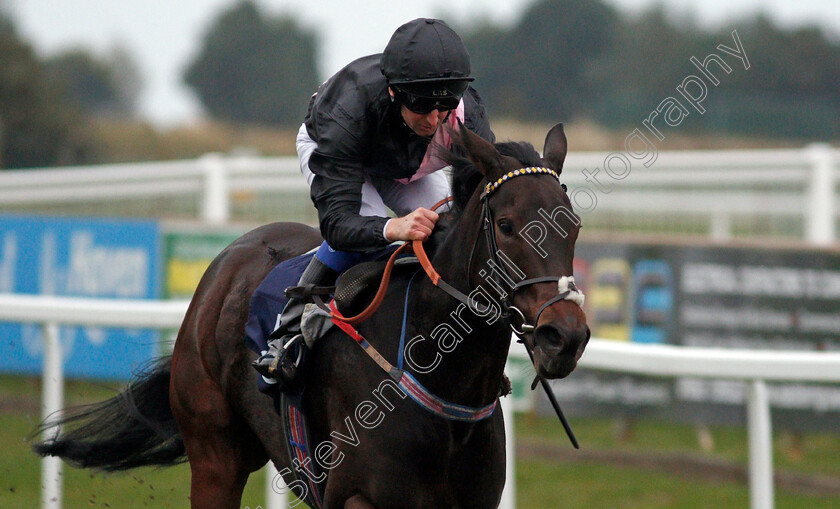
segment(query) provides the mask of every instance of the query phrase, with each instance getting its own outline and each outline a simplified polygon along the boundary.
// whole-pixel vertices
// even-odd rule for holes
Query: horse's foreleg
[[[355,495],[349,499],[345,502],[344,509],[376,509],[368,500],[361,495]]]

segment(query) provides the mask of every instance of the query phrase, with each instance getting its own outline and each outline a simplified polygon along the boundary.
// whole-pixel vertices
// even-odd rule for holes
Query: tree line
[[[750,67],[720,77],[721,84],[707,94],[705,111],[682,126],[697,131],[808,139],[837,140],[840,136],[840,42],[831,40],[815,26],[784,30],[763,14],[714,29],[703,29],[689,18],[674,18],[659,5],[632,17],[599,0],[542,0],[529,7],[517,24],[508,30],[487,25],[471,30],[465,41],[473,57],[476,81],[493,114],[527,120],[555,121],[559,119],[589,118],[612,128],[638,124],[665,98],[679,95],[675,89],[686,77],[699,72],[688,60],[693,56],[701,61],[721,43],[732,45],[732,30],[737,31],[750,61]]]
[[[840,134],[840,43],[813,26],[786,30],[763,15],[714,29],[701,28],[688,17],[676,17],[659,6],[631,16],[600,0],[540,0],[529,6],[515,25],[503,28],[486,22],[457,28],[472,56],[475,85],[486,101],[491,117],[546,122],[589,119],[612,128],[638,125],[666,98],[676,95],[675,88],[697,69],[689,62],[690,56],[701,60],[737,30],[751,64],[748,70],[726,74],[705,99],[704,113],[688,119],[682,127],[689,131],[837,141]],[[0,167],[27,167],[96,162],[90,147],[93,143],[79,126],[101,117],[132,118],[136,113],[136,101],[142,89],[142,77],[127,50],[117,48],[103,58],[78,47],[47,58],[38,58],[29,43],[20,37],[11,18],[0,10]],[[309,98],[317,86],[317,35],[287,15],[270,15],[253,0],[243,0],[219,13],[204,34],[198,54],[188,64],[181,80],[193,90],[209,117],[229,122],[294,127],[303,119]]]
[[[98,57],[81,48],[73,48],[45,59],[39,58],[30,45],[20,37],[11,19],[0,11],[0,167],[19,168],[92,162],[89,153],[93,143],[86,125],[90,118],[98,116],[130,116],[134,114],[141,85],[140,74],[127,50],[116,47],[107,57]]]

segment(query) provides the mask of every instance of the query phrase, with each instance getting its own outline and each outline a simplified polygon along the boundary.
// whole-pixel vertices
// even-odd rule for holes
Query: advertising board
[[[576,244],[575,278],[585,283],[586,303],[584,308],[594,337],[641,343],[661,343],[710,348],[840,351],[840,252],[835,250],[698,243],[678,243],[590,240]],[[560,400],[577,404],[582,409],[623,412],[629,415],[666,412],[702,421],[739,421],[743,418],[744,384],[727,380],[663,379],[600,373],[581,369],[553,386]],[[769,384],[770,399],[778,422],[802,423],[804,419],[815,424],[840,419],[840,388],[826,384]]]
[[[239,237],[239,233],[216,231],[191,231],[184,229],[172,229],[164,232],[165,280],[165,297],[171,299],[182,298],[186,299],[191,298],[202,276],[214,258],[229,244]]]
[[[159,231],[156,222],[140,221],[14,216],[0,216],[0,292],[98,298],[133,299],[158,298],[160,294],[160,267]],[[127,379],[140,364],[157,354],[158,335],[157,331],[116,329],[93,327],[61,326],[60,335],[66,376],[107,379]],[[42,331],[39,324],[0,323],[0,372],[35,374],[41,373],[43,348]]]

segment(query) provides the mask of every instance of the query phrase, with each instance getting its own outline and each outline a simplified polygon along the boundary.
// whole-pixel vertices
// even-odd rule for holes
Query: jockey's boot
[[[303,298],[291,297],[288,301],[281,314],[279,327],[269,337],[268,344],[269,350],[251,364],[262,376],[271,381],[276,381],[278,388],[282,391],[286,391],[292,388],[302,361],[304,352],[304,340],[301,330],[301,320],[306,302]],[[338,274],[316,257],[313,257],[298,282],[298,286],[328,286],[334,284]]]

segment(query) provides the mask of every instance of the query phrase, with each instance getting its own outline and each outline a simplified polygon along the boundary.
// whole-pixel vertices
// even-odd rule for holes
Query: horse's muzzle
[[[568,328],[549,323],[537,327],[534,332],[535,351],[538,356],[538,363],[537,368],[545,378],[563,378],[573,371],[587,344],[590,337],[589,327],[584,324],[578,327]]]

